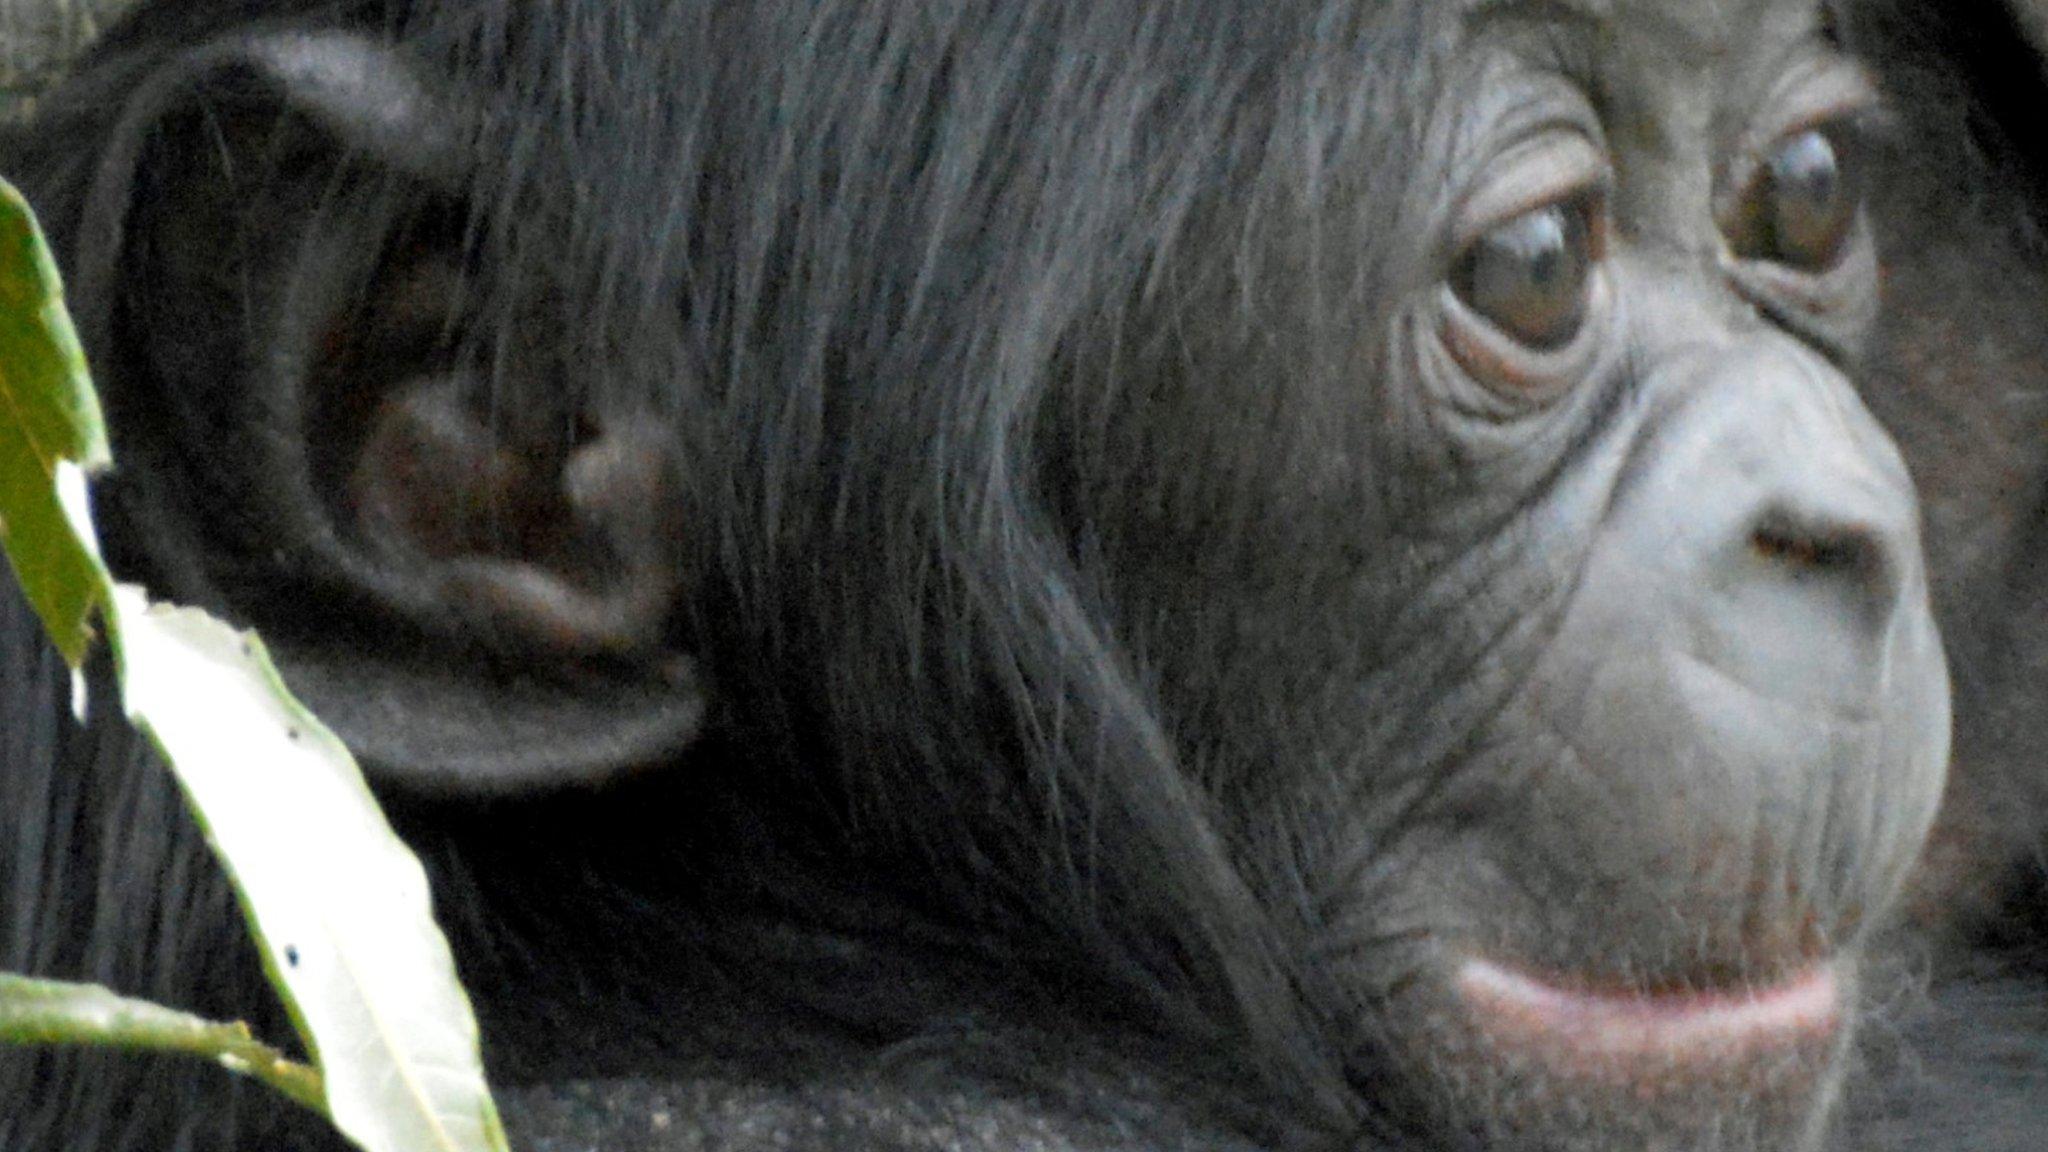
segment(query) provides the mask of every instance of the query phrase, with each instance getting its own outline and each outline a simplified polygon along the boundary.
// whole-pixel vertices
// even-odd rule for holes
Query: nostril
[[[1757,529],[1752,536],[1751,545],[1756,552],[1766,559],[1804,568],[1822,571],[1842,570],[1878,566],[1875,550],[1868,534],[1852,530],[1822,534],[1803,531],[1780,525],[1767,525]]]
[[[1780,506],[1763,513],[1755,522],[1749,541],[1750,550],[1770,567],[1797,581],[1818,580],[1861,589],[1859,595],[1875,597],[1874,606],[1889,607],[1899,591],[1897,584],[1902,575],[1895,550],[1909,547],[1910,530],[1890,531],[1883,515],[1805,514]]]

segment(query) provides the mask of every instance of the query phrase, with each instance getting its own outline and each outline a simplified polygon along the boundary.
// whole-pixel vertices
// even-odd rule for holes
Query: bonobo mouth
[[[1559,1074],[1633,1080],[1652,1067],[1665,1076],[1680,1068],[1706,1072],[1716,1065],[1751,1062],[1774,1050],[1831,1044],[1843,1020],[1843,984],[1834,961],[1813,964],[1773,984],[1658,993],[1592,991],[1573,987],[1478,957],[1469,957],[1460,964],[1451,983],[1476,1028],[1500,1049],[1537,1061]]]

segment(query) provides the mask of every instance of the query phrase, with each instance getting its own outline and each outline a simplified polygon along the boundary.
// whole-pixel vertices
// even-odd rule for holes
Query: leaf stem
[[[208,1020],[146,1001],[120,996],[99,985],[35,979],[0,972],[0,1044],[92,1047],[172,1053],[212,1060],[231,1071],[250,1077],[319,1115],[329,1116],[320,1072],[255,1039],[245,1023]]]

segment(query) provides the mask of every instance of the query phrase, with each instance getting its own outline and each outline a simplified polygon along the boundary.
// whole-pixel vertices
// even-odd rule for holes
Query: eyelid
[[[1588,194],[1605,194],[1613,178],[1604,149],[1581,132],[1559,127],[1510,148],[1488,166],[1487,174],[1458,205],[1450,237],[1453,258],[1495,228],[1535,209]]]
[[[1738,140],[1728,171],[1722,195],[1740,198],[1753,186],[1781,140],[1804,131],[1834,125],[1857,126],[1861,120],[1880,109],[1882,102],[1874,80],[1860,64],[1832,52],[1814,53],[1784,75],[1763,102],[1761,115],[1753,118]]]

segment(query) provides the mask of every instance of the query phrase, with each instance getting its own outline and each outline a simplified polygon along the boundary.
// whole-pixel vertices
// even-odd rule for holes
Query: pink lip
[[[1758,1048],[1771,1048],[1828,1036],[1841,1018],[1841,991],[1833,965],[1823,963],[1794,975],[1784,983],[1748,990],[1647,995],[1588,992],[1562,988],[1480,958],[1466,959],[1454,977],[1454,985],[1484,1031],[1498,1043],[1520,1049],[1533,1049],[1554,1063],[1612,1068],[1643,1060],[1687,1064],[1753,1054]]]

